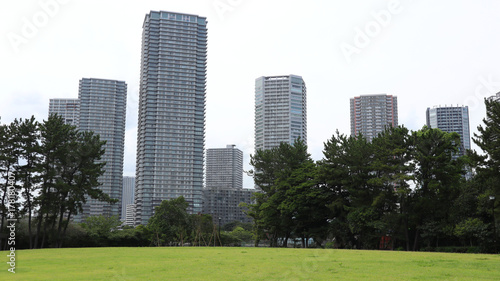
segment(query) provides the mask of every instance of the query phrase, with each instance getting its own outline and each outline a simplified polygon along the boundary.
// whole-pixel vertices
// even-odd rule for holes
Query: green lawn
[[[96,248],[66,249],[16,250],[16,274],[8,272],[7,257],[8,252],[0,252],[3,261],[0,273],[0,280],[145,280],[500,280],[500,255],[462,254],[383,251],[332,250],[316,249],[233,248],[161,247],[163,248]]]

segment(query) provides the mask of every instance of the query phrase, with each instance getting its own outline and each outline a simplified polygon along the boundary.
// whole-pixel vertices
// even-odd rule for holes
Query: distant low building
[[[238,206],[242,203],[253,204],[252,195],[257,190],[253,189],[238,189],[234,188],[220,189],[206,189],[203,191],[204,197],[204,209],[203,213],[212,215],[214,223],[218,224],[220,219],[220,225],[224,225],[230,222],[238,221],[249,224],[253,220],[244,213],[245,208]]]

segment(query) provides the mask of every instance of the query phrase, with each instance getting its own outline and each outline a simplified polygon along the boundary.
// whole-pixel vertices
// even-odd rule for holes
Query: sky
[[[425,112],[427,107],[469,105],[471,135],[475,132],[485,116],[484,98],[500,92],[500,17],[500,0],[452,0],[430,1],[396,0],[392,1],[364,0],[345,1],[337,0],[183,0],[138,0],[23,0],[19,1],[0,1],[0,114],[2,123],[9,123],[16,118],[28,118],[33,115],[40,121],[47,119],[49,98],[78,98],[78,83],[81,78],[123,79],[128,86],[124,170],[124,176],[135,176],[135,167],[142,25],[147,12],[160,10],[199,15],[208,19],[208,44],[205,148],[221,148],[233,143],[244,152],[244,170],[250,170],[250,156],[254,151],[254,87],[256,77],[295,74],[303,77],[307,87],[308,147],[314,161],[322,159],[323,144],[338,130],[342,134],[350,135],[349,99],[355,96],[382,93],[398,96],[399,124],[418,131],[425,123]],[[245,176],[244,187],[252,187],[252,179]]]

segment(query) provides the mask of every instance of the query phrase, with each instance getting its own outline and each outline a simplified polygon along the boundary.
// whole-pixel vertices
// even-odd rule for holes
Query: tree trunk
[[[71,209],[68,214],[67,221],[67,223],[65,224],[63,232],[61,238],[59,246],[59,248],[62,248],[63,243],[66,233],[67,228],[69,224],[71,215],[72,213]]]
[[[31,201],[29,200],[27,201],[28,207],[28,228],[29,244],[29,248],[32,249],[33,249],[33,243],[32,226],[31,227],[32,220],[32,213],[31,215],[32,210]],[[27,190],[26,192],[28,192]]]
[[[415,233],[414,243],[413,247],[413,251],[417,251],[418,241],[419,234],[419,230],[417,229]]]
[[[402,198],[401,202],[402,206],[401,211],[403,216],[405,232],[406,251],[410,251],[410,242],[409,231],[408,220],[408,216],[406,213],[406,205],[403,198]]]
[[[5,180],[5,184],[3,188],[3,193],[1,201],[1,207],[2,207],[6,210],[8,210],[5,205],[5,201],[7,194],[7,187],[9,186],[8,181],[10,170],[12,164],[8,162],[7,166],[7,170],[4,178]],[[4,229],[6,218],[8,211],[6,212],[2,212],[1,217],[0,232],[1,234]],[[2,242],[3,238],[0,238],[0,250],[8,249],[7,248],[7,244],[8,238],[5,239],[5,243]]]
[[[287,248],[287,245],[289,237],[290,234],[288,233],[286,234],[284,239],[285,239],[283,243],[283,247],[286,248]]]
[[[42,204],[41,204],[39,212],[40,212],[38,216],[37,229],[34,242],[34,247],[35,249],[38,248],[40,232],[41,232],[41,226],[43,222],[43,215],[44,215],[42,211],[42,207],[43,207],[44,200],[42,200]]]
[[[3,189],[3,193],[1,201],[1,207],[5,208],[6,210],[5,203],[5,198],[7,194],[6,190],[7,192],[8,181],[5,182],[5,186]],[[1,234],[4,229],[5,217],[6,219],[7,212],[2,212],[1,216],[0,233]],[[0,250],[5,250],[3,240],[0,235]],[[4,241],[7,241],[7,237],[6,240]]]

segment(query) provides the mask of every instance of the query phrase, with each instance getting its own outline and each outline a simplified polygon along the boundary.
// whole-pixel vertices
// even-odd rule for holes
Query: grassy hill
[[[23,250],[16,251],[16,274],[8,272],[7,257],[8,252],[0,252],[3,261],[0,273],[0,280],[161,280],[500,280],[500,255],[466,254],[384,251],[372,251],[309,249],[245,248],[164,247],[160,248],[86,248]]]

